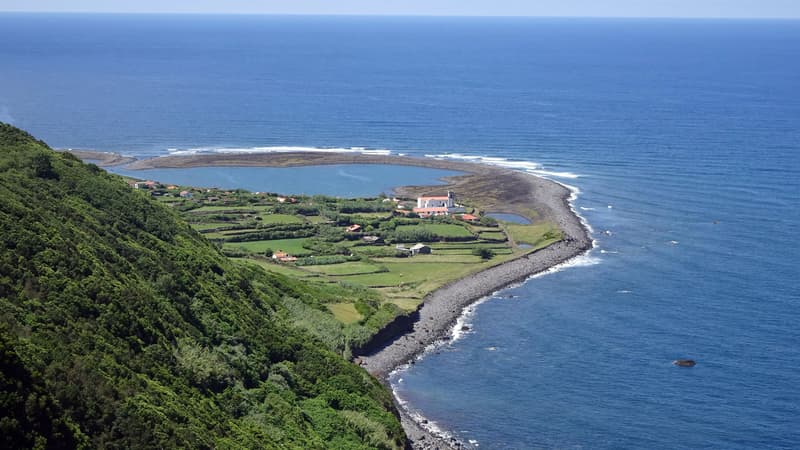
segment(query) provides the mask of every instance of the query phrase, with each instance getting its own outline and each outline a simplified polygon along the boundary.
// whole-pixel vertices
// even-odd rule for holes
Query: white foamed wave
[[[597,208],[591,207],[581,207],[579,208],[583,211],[592,211],[596,209]]]
[[[587,267],[596,265],[601,263],[603,259],[591,255],[591,249],[590,251],[573,258],[539,273],[532,275],[529,279],[537,278],[571,268],[580,267]]]
[[[391,387],[394,396],[400,406],[417,425],[433,435],[445,440],[453,439],[453,435],[443,429],[434,421],[427,418],[418,411],[410,408],[407,401],[401,397],[394,383],[392,383]],[[398,371],[407,369],[408,365],[404,365],[392,372],[391,376],[395,374]],[[402,378],[398,379],[398,384],[402,382]]]
[[[570,191],[570,197],[568,198],[568,202],[570,209],[579,219],[583,227],[588,231],[590,235],[594,234],[594,230],[590,223],[576,210],[574,203],[577,199],[581,191],[578,187],[567,184],[559,181],[554,181],[565,187]],[[597,245],[596,240],[592,240],[592,248],[595,248]]]
[[[489,300],[504,298],[498,295],[501,291],[517,287],[525,283],[529,280],[560,271],[569,268],[591,266],[601,263],[601,259],[590,255],[592,250],[589,251],[539,273],[533,275],[521,282],[508,286],[480,299],[474,303],[463,308],[461,313],[451,331],[450,339],[443,339],[427,346],[414,360],[420,360],[439,347],[451,344],[459,339],[472,330],[471,318],[475,315],[477,306]],[[446,440],[453,439],[454,435],[441,428],[435,421],[431,420],[418,411],[411,408],[406,400],[401,397],[398,391],[398,385],[403,384],[403,377],[398,377],[395,382],[390,383],[393,394],[400,406],[417,425],[432,434]],[[389,375],[390,379],[410,369],[411,363],[396,367]],[[476,441],[469,441],[470,444],[476,447],[480,444]],[[485,348],[490,351],[497,351],[495,346]],[[463,330],[463,326],[468,326],[470,330]]]
[[[425,157],[436,159],[453,159],[481,163],[519,170],[538,175],[558,178],[577,179],[580,175],[570,172],[558,172],[546,170],[541,164],[529,161],[510,160],[506,158],[498,157],[477,156],[458,154],[460,153],[447,153],[443,154],[424,154]]]
[[[450,335],[450,342],[453,342],[459,339],[472,330],[472,324],[471,320],[474,316],[477,307],[481,304],[492,298],[492,296],[487,296],[468,306],[463,308],[461,314],[457,319],[455,325],[452,327]],[[464,330],[464,327],[468,327],[470,330]]]
[[[292,146],[265,146],[263,147],[245,147],[241,148],[233,147],[199,147],[184,149],[171,148],[167,149],[169,155],[174,155],[181,156],[186,155],[209,154],[248,154],[271,153],[307,152],[330,153],[354,153],[372,155],[389,155],[393,153],[389,150],[383,149],[370,149],[363,147],[335,148]]]

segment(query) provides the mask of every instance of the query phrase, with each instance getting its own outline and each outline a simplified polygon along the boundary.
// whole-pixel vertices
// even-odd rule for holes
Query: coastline
[[[94,163],[100,167],[108,167],[122,165],[135,162],[138,159],[128,156],[124,156],[118,153],[91,150],[69,149],[56,149],[56,151],[61,151],[70,153],[83,160],[87,160]]]
[[[290,167],[339,164],[383,164],[416,166],[460,171],[464,174],[444,178],[445,186],[403,186],[395,190],[399,196],[414,197],[434,190],[451,189],[479,204],[488,211],[518,214],[535,221],[551,221],[565,233],[562,240],[548,246],[449,283],[428,294],[415,312],[399,318],[400,322],[388,326],[358,353],[354,353],[355,361],[392,390],[389,378],[391,372],[412,362],[430,346],[449,338],[450,331],[465,309],[497,291],[546,271],[590,250],[593,245],[586,225],[569,204],[574,194],[566,185],[532,174],[488,164],[454,160],[386,155],[339,153],[288,152],[284,153],[228,154],[202,154],[169,156],[133,161],[127,160],[114,163],[114,158],[107,155],[108,165],[128,164],[127,169],[182,168],[217,166],[241,166]],[[437,449],[462,448],[462,444],[455,439],[437,435],[415,420],[395,395],[395,403],[411,446],[415,449]],[[99,152],[83,152],[77,156],[85,158],[103,154]]]
[[[570,205],[571,191],[561,184],[528,174],[523,174],[531,178],[531,185],[542,186],[537,180],[545,180],[549,185],[542,199],[542,189],[536,192],[540,200],[549,200],[558,223],[566,238],[547,247],[450,283],[427,295],[417,313],[416,319],[408,331],[389,340],[376,350],[360,357],[359,363],[391,389],[389,376],[395,370],[411,363],[429,347],[449,339],[451,330],[466,309],[496,292],[560,265],[590,250],[593,246],[589,231]],[[463,444],[452,438],[438,435],[413,418],[408,410],[400,403],[395,395],[396,406],[401,413],[403,425],[414,449],[434,449],[463,448]]]

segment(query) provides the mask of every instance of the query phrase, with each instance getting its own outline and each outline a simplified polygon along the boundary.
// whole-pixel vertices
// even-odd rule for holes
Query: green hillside
[[[320,290],[252,265],[236,265],[183,222],[172,210],[129,188],[122,180],[68,154],[54,152],[25,132],[0,123],[0,346],[0,447],[7,448],[402,448],[406,441],[393,409],[390,393],[364,371],[327,349],[335,346],[296,327],[287,305],[313,304]]]

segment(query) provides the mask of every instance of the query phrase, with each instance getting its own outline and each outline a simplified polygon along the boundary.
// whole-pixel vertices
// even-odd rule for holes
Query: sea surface
[[[142,157],[184,152],[283,147],[319,147],[334,151],[372,151],[479,159],[546,175],[581,190],[574,206],[591,224],[598,247],[568,266],[493,295],[465,318],[472,329],[393,377],[395,389],[408,406],[440,429],[481,448],[736,449],[800,447],[800,279],[798,243],[800,217],[800,21],[445,18],[44,15],[2,14],[0,18],[0,119],[26,129],[55,147],[111,150]],[[679,368],[670,363],[679,357],[696,359],[695,368]]]

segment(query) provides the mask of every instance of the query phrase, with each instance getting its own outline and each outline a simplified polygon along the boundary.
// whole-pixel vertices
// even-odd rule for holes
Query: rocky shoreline
[[[388,375],[398,367],[411,362],[430,345],[449,337],[452,328],[466,307],[495,292],[567,261],[591,249],[592,241],[586,228],[569,205],[570,191],[560,184],[525,174],[530,177],[531,188],[543,207],[541,211],[551,220],[559,224],[565,234],[565,239],[532,253],[451,283],[429,294],[418,311],[418,317],[408,332],[390,339],[378,350],[360,357],[359,361],[368,371],[389,385]],[[443,438],[427,431],[422,424],[416,422],[402,406],[398,404],[404,427],[414,449],[438,449],[461,448],[462,444],[452,439]]]
[[[445,286],[428,295],[418,313],[418,318],[409,332],[396,336],[375,352],[359,357],[359,364],[389,387],[389,376],[393,370],[411,362],[430,345],[449,338],[452,328],[467,307],[505,287],[524,281],[533,275],[543,272],[591,249],[592,245],[591,240],[567,239],[525,256],[491,268]],[[398,404],[404,427],[414,449],[438,449],[461,448],[460,444],[456,441],[439,437],[425,430],[422,424],[417,423],[402,406]]]
[[[253,154],[204,154],[184,156],[169,156],[136,161],[128,165],[129,169],[170,168],[184,168],[208,166],[255,166],[288,167],[333,164],[385,164],[406,165],[454,170],[465,174],[445,178],[447,186],[406,186],[395,189],[398,195],[411,198],[432,190],[451,189],[493,211],[515,213],[537,221],[548,221],[557,225],[564,233],[564,239],[549,246],[450,283],[427,295],[419,308],[407,317],[403,326],[381,334],[381,339],[364,349],[365,354],[357,355],[356,361],[390,388],[389,376],[392,371],[411,362],[430,345],[449,338],[450,331],[466,307],[495,292],[567,261],[591,249],[593,244],[587,228],[569,204],[573,193],[562,184],[526,173],[488,165],[449,160],[413,158],[402,156],[301,152]],[[395,398],[402,424],[413,449],[461,449],[464,445],[454,439],[438,436],[426,430],[425,424],[416,422]],[[76,156],[98,158],[98,152]],[[113,155],[106,155],[105,161],[113,163]]]

